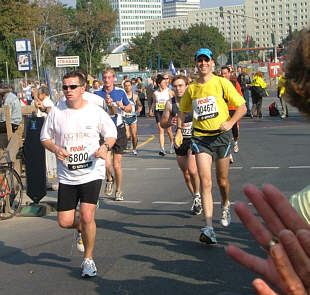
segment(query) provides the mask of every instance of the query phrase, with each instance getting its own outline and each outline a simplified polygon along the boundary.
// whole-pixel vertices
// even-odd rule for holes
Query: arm
[[[155,91],[152,95],[152,104],[150,110],[150,116],[154,116],[154,112],[156,100]]]
[[[70,155],[69,152],[62,148],[58,146],[50,139],[42,141],[42,145],[47,149],[56,155],[57,159],[64,161],[66,157],[68,157]]]
[[[236,122],[237,122],[246,114],[247,110],[246,105],[244,104],[238,107],[233,115],[230,120],[226,121],[227,122],[222,123],[219,129],[223,131],[227,131],[231,129]]]
[[[134,95],[137,107],[137,111],[140,112],[142,111],[143,107],[141,102],[138,96],[139,95]]]
[[[172,117],[171,116],[172,110],[172,106],[170,101],[167,101],[165,107],[165,109],[162,115],[160,122],[161,127],[163,128],[167,128],[171,126],[172,125],[171,122]]]
[[[174,140],[174,145],[178,148],[180,147],[183,141],[182,128],[186,115],[186,113],[179,111],[177,115],[177,128]]]

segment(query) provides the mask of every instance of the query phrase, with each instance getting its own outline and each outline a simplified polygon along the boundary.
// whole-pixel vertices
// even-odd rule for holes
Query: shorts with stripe
[[[216,135],[212,136],[193,136],[192,139],[192,148],[193,154],[206,153],[210,154],[213,158],[214,159],[219,159],[228,157],[230,155],[230,151],[232,142],[232,136],[230,131]]]

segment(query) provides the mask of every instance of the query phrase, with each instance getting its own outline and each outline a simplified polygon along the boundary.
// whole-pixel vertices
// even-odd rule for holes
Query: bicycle
[[[2,165],[1,161],[4,157],[0,158],[0,220],[5,220],[11,218],[17,214],[21,211],[22,198],[23,186],[21,179],[19,175],[13,167],[13,162],[7,161]]]

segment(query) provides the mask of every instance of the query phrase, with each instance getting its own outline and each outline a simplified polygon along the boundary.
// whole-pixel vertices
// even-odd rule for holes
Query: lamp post
[[[39,48],[38,55],[38,66],[40,69],[41,63],[41,50],[46,41],[50,40],[52,38],[63,35],[70,34],[76,34],[79,32],[77,31],[70,31],[72,32],[68,32],[56,34],[48,37],[44,39],[44,40],[40,46]]]

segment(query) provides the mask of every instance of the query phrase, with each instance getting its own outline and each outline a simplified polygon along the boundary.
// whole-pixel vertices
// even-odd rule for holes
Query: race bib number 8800
[[[218,111],[216,102],[216,98],[213,96],[209,96],[211,97],[200,98],[193,101],[193,114],[194,118],[198,121],[214,118],[218,116]]]

